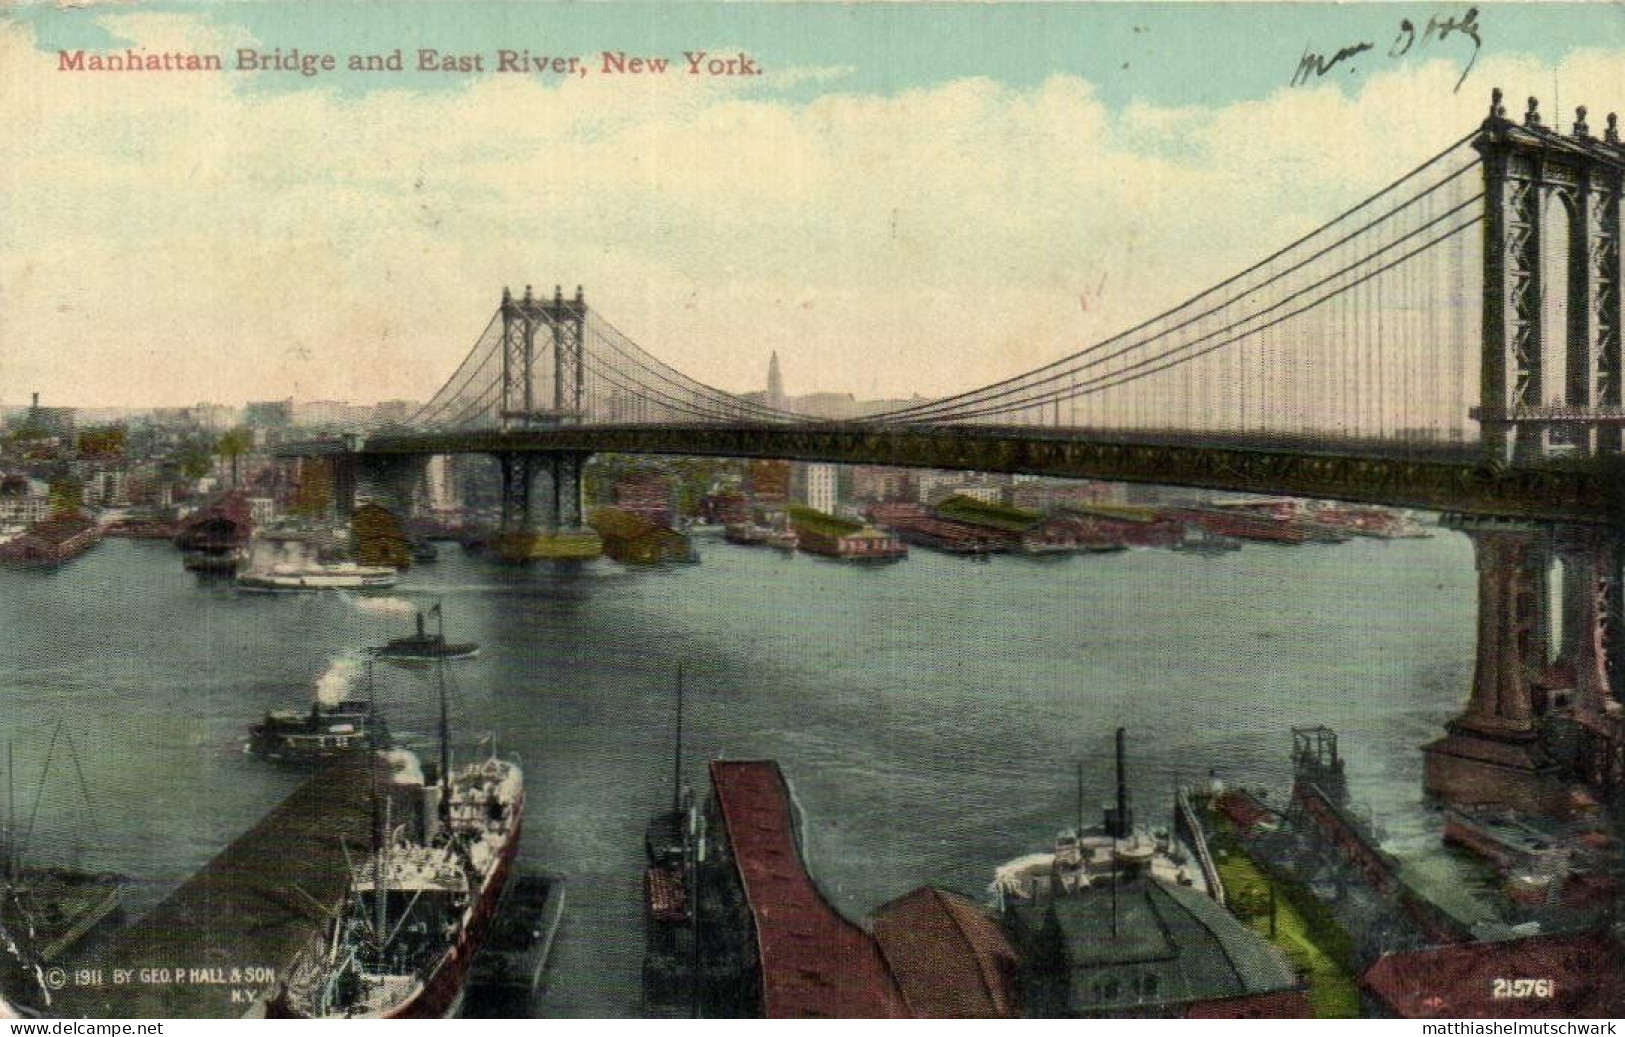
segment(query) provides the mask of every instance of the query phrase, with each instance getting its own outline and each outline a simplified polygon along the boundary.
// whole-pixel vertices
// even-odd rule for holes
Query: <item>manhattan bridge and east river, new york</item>
[[[7,746],[0,1011],[24,1015],[1115,1016],[1598,1016],[1625,1012],[1618,913],[1625,900],[1625,731],[1619,477],[1622,428],[1620,200],[1625,153],[1614,114],[1550,111],[1495,91],[1479,124],[1311,233],[1160,315],[1029,372],[946,396],[877,401],[786,391],[801,371],[764,355],[762,391],[729,392],[685,374],[594,304],[592,285],[492,285],[492,309],[426,401],[361,407],[290,400],[101,414],[40,398],[6,412],[0,456],[0,692]]]

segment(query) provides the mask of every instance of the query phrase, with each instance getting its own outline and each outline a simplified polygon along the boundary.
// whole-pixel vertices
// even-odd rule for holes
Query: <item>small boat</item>
[[[418,612],[416,618],[416,633],[405,637],[392,639],[383,646],[371,649],[374,655],[381,658],[403,661],[428,661],[465,659],[472,658],[478,654],[479,646],[475,643],[448,643],[445,638],[439,605],[430,610],[440,618],[440,629],[435,633],[426,633],[423,612]]]
[[[429,540],[412,540],[409,544],[409,550],[412,562],[418,564],[429,563],[437,561],[439,556],[438,548]]]
[[[565,879],[556,875],[516,873],[499,902],[490,931],[471,965],[462,1018],[530,1018],[530,1001],[541,982],[558,929],[565,898]]]
[[[236,579],[237,585],[245,589],[261,591],[310,591],[328,589],[382,589],[394,586],[398,579],[398,570],[388,566],[364,566],[351,562],[278,565],[265,570],[240,573]]]
[[[349,699],[333,703],[313,702],[309,711],[286,710],[268,712],[263,720],[250,726],[249,751],[267,759],[291,762],[311,762],[357,752],[379,750],[389,747],[390,736],[386,722],[370,699],[364,700]]]
[[[691,791],[682,784],[683,733],[683,684],[681,666],[677,673],[672,793],[670,807],[654,814],[645,830],[644,909],[645,951],[642,980],[644,1015],[663,1015],[692,1012],[697,991],[698,961],[697,864],[704,856],[704,822]]]

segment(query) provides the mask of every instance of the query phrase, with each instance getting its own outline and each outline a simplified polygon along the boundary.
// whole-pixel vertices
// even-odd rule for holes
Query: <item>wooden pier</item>
[[[56,989],[46,1014],[53,1017],[180,1018],[230,1018],[261,1014],[260,1005],[301,948],[327,928],[327,911],[339,905],[348,883],[347,855],[359,861],[367,852],[373,813],[369,765],[376,757],[358,756],[338,760],[313,776],[256,825],[225,848],[138,923],[113,937],[93,960],[64,962],[51,980]],[[388,782],[388,766],[378,759],[378,782]]]

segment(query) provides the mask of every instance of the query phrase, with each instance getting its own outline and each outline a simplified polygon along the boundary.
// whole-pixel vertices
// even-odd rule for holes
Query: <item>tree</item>
[[[243,426],[224,432],[215,443],[214,453],[227,461],[231,470],[231,484],[233,489],[239,488],[239,461],[242,455],[250,451],[253,446],[252,432]]]

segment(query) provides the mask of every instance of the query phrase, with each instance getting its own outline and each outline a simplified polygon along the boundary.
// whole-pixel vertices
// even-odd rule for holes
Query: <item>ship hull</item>
[[[491,926],[496,909],[511,872],[523,825],[524,796],[522,786],[512,806],[513,823],[491,867],[484,877],[454,941],[428,972],[427,978],[404,997],[379,1012],[357,1014],[346,1018],[442,1019],[453,1017],[460,1007],[473,961]],[[267,1005],[267,1018],[310,1018],[290,1004],[285,989]]]

